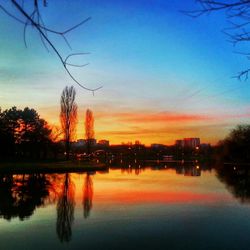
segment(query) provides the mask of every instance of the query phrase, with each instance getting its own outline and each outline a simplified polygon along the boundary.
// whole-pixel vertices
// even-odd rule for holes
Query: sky
[[[138,140],[147,145],[154,143],[173,144],[175,140],[187,137],[201,137],[201,142],[215,144],[222,139],[238,124],[248,123],[250,116],[250,84],[246,81],[239,81],[233,77],[240,71],[248,68],[247,58],[234,52],[241,48],[233,47],[221,30],[229,25],[226,21],[224,13],[212,13],[195,19],[183,14],[181,10],[192,10],[200,7],[192,0],[181,1],[147,0],[105,0],[78,0],[72,1],[60,0],[48,0],[48,6],[41,9],[43,19],[47,26],[56,30],[64,30],[88,17],[92,19],[66,36],[73,50],[69,49],[62,38],[54,35],[49,36],[63,57],[75,52],[89,52],[90,54],[71,58],[71,63],[90,64],[82,68],[69,68],[74,76],[87,87],[92,88],[104,86],[94,94],[78,87],[66,73],[58,58],[53,51],[47,52],[35,30],[29,26],[26,31],[27,49],[23,39],[23,26],[0,10],[0,108],[5,109],[14,106],[21,108],[28,107],[36,109],[42,118],[46,119],[51,124],[59,125],[60,97],[63,87],[74,85],[77,92],[76,101],[78,105],[78,122],[77,139],[84,138],[84,118],[87,107],[93,111],[95,119],[95,136],[97,140],[106,139],[113,144]],[[0,0],[1,4],[11,13],[18,15],[14,7],[7,1]],[[31,6],[25,6],[29,12]]]

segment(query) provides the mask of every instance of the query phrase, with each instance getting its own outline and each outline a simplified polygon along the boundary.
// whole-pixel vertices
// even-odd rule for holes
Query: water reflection
[[[87,174],[84,181],[83,192],[83,212],[84,218],[85,218],[89,217],[91,209],[92,209],[93,191],[93,184],[92,179],[90,173],[87,173]]]
[[[58,199],[57,208],[57,218],[56,229],[58,237],[59,238],[61,242],[67,242],[71,240],[72,234],[72,226],[74,219],[75,199],[74,201],[75,195],[75,188],[74,184],[71,180],[70,175],[66,172],[64,179],[61,190],[61,192]]]
[[[201,176],[201,170],[199,165],[195,166],[189,166],[183,167],[185,166],[180,166],[176,167],[176,174],[178,174],[186,176],[192,176],[196,177]]]
[[[36,208],[45,207],[49,204],[54,204],[57,216],[56,217],[55,230],[60,242],[69,242],[72,238],[73,233],[72,228],[74,221],[76,205],[76,196],[80,199],[81,214],[85,219],[91,217],[91,212],[93,208],[94,185],[93,178],[94,173],[98,176],[102,174],[109,176],[109,171],[101,172],[89,172],[84,175],[82,180],[82,175],[73,175],[69,173],[61,174],[32,174],[14,175],[10,174],[0,175],[0,217],[9,221],[13,218],[19,218],[21,221],[29,218],[33,215]],[[172,182],[183,176],[189,180],[189,184],[202,176],[202,171],[211,170],[209,166],[198,165],[198,163],[186,165],[184,164],[172,165],[156,162],[151,164],[147,163],[137,162],[133,164],[119,166],[115,165],[110,166],[111,172],[115,169],[119,173],[125,176],[126,174],[135,175],[144,174],[150,176],[155,172],[157,176],[165,181],[164,177],[164,173],[171,174]],[[195,192],[176,192],[170,185],[159,191],[143,186],[143,189],[130,188],[126,194],[125,189],[121,190],[114,188],[110,197],[113,197],[116,202],[121,200],[136,203],[138,200],[142,202],[187,202],[191,199],[204,199],[207,197]],[[221,166],[216,169],[217,176],[221,182],[225,183],[229,191],[244,204],[250,202],[250,169],[238,166]],[[139,180],[140,176],[123,180],[134,182],[132,180]],[[152,182],[157,182],[156,178],[149,181]],[[77,182],[76,176],[80,177],[80,181]],[[81,192],[79,197],[75,194]],[[110,202],[110,200],[104,200],[104,202]],[[127,184],[124,181],[121,185]],[[96,196],[99,191],[95,191]],[[76,193],[77,185],[79,188]],[[192,179],[187,177],[196,177]]]
[[[33,174],[29,175],[15,175],[17,176],[9,175],[0,175],[0,195],[1,199],[0,204],[0,216],[7,220],[11,220],[12,218],[19,217],[20,221],[29,218],[33,213],[37,207],[44,206],[49,196],[50,182],[46,178],[45,174]]]
[[[147,169],[149,168],[152,170],[164,170],[173,169],[175,170],[177,175],[192,176],[196,177],[201,176],[202,169],[203,170],[207,170],[204,168],[202,168],[198,165],[182,165],[184,164],[178,165],[180,164],[174,165],[166,165],[166,163],[160,163],[156,164],[151,164],[151,166],[146,165],[142,164],[134,165],[128,165],[121,167],[121,171],[122,173],[133,174],[138,175],[142,173]],[[111,166],[111,169],[117,169],[117,166]],[[212,169],[210,168],[209,168],[210,170]]]
[[[236,198],[242,203],[250,203],[250,171],[249,166],[244,166],[226,165],[222,165],[217,168],[217,174],[219,179],[224,183],[225,183],[228,189],[234,196]]]

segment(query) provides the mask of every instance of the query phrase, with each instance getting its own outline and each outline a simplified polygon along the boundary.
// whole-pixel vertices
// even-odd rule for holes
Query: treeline
[[[250,125],[239,125],[234,129],[232,130],[226,138],[218,143],[216,153],[217,159],[220,161],[232,163],[250,163]]]
[[[37,112],[33,109],[27,107],[22,110],[15,107],[1,111],[0,109],[0,153],[1,159],[18,158],[47,158],[48,152],[52,150],[55,144],[52,140],[52,130],[44,119],[41,119]]]
[[[73,86],[70,87],[66,86],[62,91],[60,103],[61,109],[60,116],[61,128],[52,127],[43,119],[39,115],[36,110],[27,107],[22,110],[14,107],[2,111],[0,108],[0,160],[8,159],[33,159],[37,160],[42,159],[67,159],[74,155],[74,149],[71,148],[72,141],[74,141],[76,133],[76,127],[78,119],[77,114],[77,105],[75,101],[76,92]],[[91,143],[94,138],[94,120],[92,112],[87,108],[85,124],[86,144],[83,150],[89,154],[91,153]]]

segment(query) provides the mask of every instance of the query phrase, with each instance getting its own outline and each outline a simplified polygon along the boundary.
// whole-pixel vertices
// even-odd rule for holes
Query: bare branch
[[[9,16],[19,22],[23,24],[25,24],[27,23],[23,21],[15,16],[9,12],[1,5],[0,4],[0,9],[4,12]]]
[[[247,81],[249,77],[249,75],[250,69],[249,69],[239,72],[240,73],[236,76],[232,78],[237,78],[238,80],[242,80]]]
[[[68,41],[65,36],[67,34],[72,31],[76,29],[91,19],[91,16],[85,19],[79,23],[63,31],[57,31],[49,28],[45,25],[41,16],[37,0],[34,0],[34,9],[30,15],[24,10],[23,5],[21,5],[15,0],[10,0],[19,13],[23,16],[24,20],[22,20],[14,15],[8,11],[0,4],[0,9],[9,16],[24,25],[23,37],[24,41],[25,47],[27,47],[26,35],[27,31],[27,27],[30,25],[36,29],[39,34],[42,43],[48,52],[50,47],[52,49],[59,59],[67,73],[74,82],[84,89],[90,91],[94,94],[95,91],[99,90],[103,86],[96,88],[92,89],[85,86],[85,84],[80,83],[72,74],[66,66],[81,67],[88,65],[89,64],[76,65],[78,64],[68,63],[67,61],[71,56],[87,54],[85,53],[77,53],[68,55],[64,60],[57,48],[49,38],[47,32],[55,34],[61,36],[69,48],[72,49]],[[43,0],[43,6],[47,7],[47,1]]]
[[[224,11],[226,19],[227,19],[231,26],[226,28],[221,31],[229,37],[229,41],[235,46],[236,46],[240,43],[250,42],[250,33],[249,29],[250,21],[250,0],[239,0],[235,1],[223,0],[219,1],[207,0],[196,0],[200,6],[197,10],[187,11],[182,11],[187,15],[195,18],[205,14],[209,14],[213,12]],[[248,76],[250,69],[247,69],[239,72],[238,76],[234,77],[240,80],[245,79],[243,80],[248,80]],[[243,53],[248,56],[249,60],[249,53]]]

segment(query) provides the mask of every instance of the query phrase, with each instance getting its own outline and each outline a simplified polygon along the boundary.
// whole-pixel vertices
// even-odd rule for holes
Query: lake
[[[232,166],[225,167],[218,170],[200,166],[186,166],[170,167],[166,165],[158,167],[146,166],[142,168],[110,168],[104,171],[84,173],[36,174],[0,174],[0,235],[1,249],[136,249],[193,249],[238,249],[242,250],[250,248],[250,205],[249,201],[250,193],[250,177],[248,170]]]

